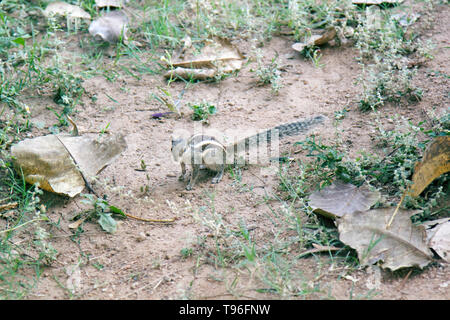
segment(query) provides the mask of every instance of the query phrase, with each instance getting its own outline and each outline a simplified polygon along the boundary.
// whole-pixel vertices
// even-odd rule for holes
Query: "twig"
[[[413,270],[412,268],[405,277],[400,284],[398,288],[398,290],[401,290],[405,284],[407,280],[411,274]]]
[[[396,215],[408,191],[407,189],[402,196],[399,203],[398,204],[396,208],[387,225],[386,224],[386,229],[389,229],[394,219],[394,218]]]
[[[124,213],[127,217],[137,220],[141,221],[150,222],[167,223],[171,223],[173,222],[178,218],[176,217],[169,219],[153,219],[137,217],[130,214]]]
[[[341,248],[340,248],[332,246],[323,246],[315,244],[313,244],[314,248],[306,251],[300,254],[297,258],[300,258],[306,255],[319,252],[330,251],[337,251],[343,249]]]

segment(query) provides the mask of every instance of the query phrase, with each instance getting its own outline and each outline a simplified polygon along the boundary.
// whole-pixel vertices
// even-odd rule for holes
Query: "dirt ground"
[[[170,117],[159,120],[150,118],[153,112],[167,111],[150,95],[163,80],[162,76],[143,75],[141,80],[126,77],[110,83],[100,76],[88,79],[82,84],[86,91],[83,102],[74,115],[80,133],[98,132],[110,122],[109,132],[125,134],[128,147],[119,158],[102,171],[93,187],[101,194],[107,194],[110,203],[135,216],[159,219],[178,218],[172,224],[153,224],[130,219],[122,220],[115,234],[106,234],[97,223],[86,223],[77,243],[70,240],[69,219],[85,207],[80,196],[73,199],[52,198],[54,204],[48,211],[49,219],[60,221],[61,228],[52,230],[52,244],[60,254],[53,266],[46,268],[30,299],[233,299],[277,299],[281,297],[255,291],[260,285],[257,280],[234,269],[222,269],[206,263],[198,265],[195,255],[184,259],[179,252],[184,248],[195,248],[197,235],[207,235],[208,231],[194,220],[184,209],[187,199],[194,206],[204,205],[207,192],[215,192],[215,210],[222,213],[225,221],[232,223],[244,218],[248,225],[254,226],[253,235],[270,243],[267,215],[271,213],[261,198],[277,189],[279,182],[277,176],[265,175],[258,166],[243,170],[241,183],[253,187],[253,192],[240,189],[228,172],[219,185],[211,185],[207,177],[202,178],[193,191],[185,191],[185,184],[177,179],[181,169],[172,160],[170,152],[170,134],[179,127],[194,129],[188,112],[182,119]],[[292,51],[290,38],[276,37],[262,48],[267,63],[277,52],[284,71],[282,77],[284,86],[276,96],[272,94],[269,87],[256,86],[256,79],[250,65],[245,66],[238,75],[216,83],[198,83],[187,89],[183,97],[184,102],[208,101],[218,108],[217,114],[211,117],[209,127],[221,130],[231,128],[268,128],[297,119],[322,114],[334,119],[334,113],[348,106],[350,110],[339,126],[343,139],[353,151],[371,148],[376,137],[365,126],[376,118],[373,114],[360,112],[355,101],[359,88],[354,82],[361,70],[355,59],[357,52],[351,45],[326,46],[321,50],[323,67],[318,68]],[[300,259],[296,267],[304,271],[304,277],[321,285],[321,293],[307,295],[308,299],[325,298],[346,299],[366,296],[375,285],[375,299],[450,299],[450,267],[442,263],[435,264],[419,272],[395,274],[383,271],[379,275],[369,270],[353,271],[350,276],[342,277],[342,270],[324,262],[329,257],[319,255],[314,258]],[[395,114],[417,121],[426,117],[424,112],[435,107],[440,110],[449,106],[448,79],[431,74],[432,70],[450,74],[448,27],[450,23],[449,6],[440,6],[436,13],[435,26],[426,33],[435,42],[434,59],[419,68],[416,80],[418,85],[425,89],[421,102],[400,108],[390,104],[382,108],[386,121]],[[324,125],[310,131],[326,140],[334,138],[336,131],[330,120]],[[47,110],[33,109],[33,121],[41,121],[50,127],[55,121]],[[282,141],[280,149],[284,152],[292,151],[294,142],[300,137],[291,137]],[[250,54],[250,44],[242,40],[234,42],[244,54]],[[173,83],[173,91],[178,95],[184,87],[184,83]],[[237,276],[239,280],[233,290],[229,290],[229,285]],[[146,171],[138,171],[142,159],[147,166]],[[147,185],[150,190],[146,196],[140,189]],[[329,268],[321,270],[321,278],[317,279],[317,268]],[[64,287],[73,287],[73,297]],[[33,135],[40,133],[36,128]]]

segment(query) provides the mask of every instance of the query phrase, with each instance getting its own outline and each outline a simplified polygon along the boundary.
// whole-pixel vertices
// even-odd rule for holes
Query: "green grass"
[[[38,280],[43,268],[53,263],[57,253],[49,240],[51,227],[58,227],[57,223],[51,222],[45,214],[47,203],[41,203],[39,189],[25,184],[22,177],[13,171],[9,152],[12,144],[23,139],[33,126],[28,119],[34,105],[27,105],[28,98],[40,96],[54,102],[46,110],[54,115],[55,125],[50,127],[50,133],[58,133],[68,125],[66,116],[76,113],[85,94],[82,83],[90,77],[103,76],[109,82],[130,78],[140,81],[146,75],[158,75],[162,73],[161,57],[171,54],[187,35],[196,43],[213,36],[246,40],[256,49],[280,33],[291,35],[292,41],[303,41],[311,35],[311,30],[335,27],[339,34],[354,31],[350,39],[354,41],[362,71],[358,81],[361,91],[359,106],[362,111],[383,110],[382,106],[389,102],[400,106],[417,102],[425,93],[414,85],[415,68],[409,68],[406,58],[415,55],[428,59],[432,58],[432,44],[420,38],[420,32],[432,16],[433,1],[423,1],[423,16],[415,26],[405,28],[391,19],[391,7],[381,10],[380,28],[372,27],[365,13],[366,8],[353,6],[350,0],[314,1],[261,0],[241,1],[175,0],[130,2],[134,24],[130,28],[127,40],[114,45],[95,42],[89,35],[85,24],[80,24],[78,30],[67,28],[65,19],[47,21],[39,12],[46,7],[47,1],[3,0],[0,7],[0,204],[18,202],[15,209],[0,213],[0,299],[25,298]],[[308,161],[299,161],[282,166],[279,174],[280,190],[276,195],[268,195],[262,200],[270,212],[266,217],[271,226],[271,232],[257,236],[244,219],[233,225],[222,218],[227,212],[217,212],[213,193],[204,196],[205,204],[191,210],[194,220],[208,228],[212,236],[198,241],[197,248],[183,248],[181,254],[185,260],[194,259],[196,264],[209,263],[227,270],[238,270],[259,279],[261,286],[256,291],[289,298],[313,296],[328,297],[327,288],[318,280],[311,286],[298,265],[304,251],[316,244],[327,246],[341,246],[335,228],[311,212],[306,199],[312,192],[338,178],[359,185],[366,183],[386,195],[385,204],[394,204],[411,182],[411,174],[427,143],[435,136],[449,134],[449,115],[440,118],[433,117],[432,122],[415,124],[395,118],[395,128],[389,131],[377,122],[371,125],[378,135],[377,152],[362,152],[352,158],[341,140],[326,144],[313,136],[297,143],[308,155]],[[423,210],[421,214],[414,217],[414,221],[421,222],[441,216],[447,208],[439,205],[448,189],[448,173],[432,183],[426,198],[406,199],[404,206]],[[277,53],[264,64],[259,48],[250,52],[249,62],[260,84],[267,85],[276,94],[283,88]],[[317,278],[324,274],[330,263],[358,268],[354,252],[344,247],[339,253],[326,253],[326,262],[317,255]],[[209,104],[192,104],[195,120],[206,120],[212,110]],[[254,192],[253,187],[241,184],[241,169],[231,169],[237,193]],[[73,0],[94,17],[98,15],[94,0]],[[321,53],[313,48],[308,59],[317,67],[321,66]],[[105,215],[102,199],[90,199],[95,213]],[[225,286],[237,297],[237,277]],[[337,121],[345,117],[350,105],[334,115]]]

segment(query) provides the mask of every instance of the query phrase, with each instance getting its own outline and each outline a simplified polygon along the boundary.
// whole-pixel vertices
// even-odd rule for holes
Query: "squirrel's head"
[[[179,161],[179,160],[183,153],[186,147],[187,143],[187,138],[183,136],[185,135],[175,134],[176,133],[172,134],[171,146],[171,150],[173,157],[174,161]]]

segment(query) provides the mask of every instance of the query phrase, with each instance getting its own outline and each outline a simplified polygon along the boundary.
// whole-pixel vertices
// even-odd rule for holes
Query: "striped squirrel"
[[[323,123],[326,118],[323,114],[314,117],[290,123],[280,125],[275,127],[245,138],[231,144],[223,144],[217,140],[214,136],[202,134],[195,134],[189,137],[185,137],[176,135],[172,135],[172,145],[171,150],[174,160],[180,163],[182,172],[178,180],[183,180],[186,176],[186,164],[190,164],[192,168],[192,172],[190,176],[190,180],[185,189],[191,190],[194,186],[200,170],[205,168],[217,172],[210,183],[217,184],[222,178],[225,165],[234,163],[237,152],[239,148],[245,148],[247,151],[254,141],[258,147],[259,142],[271,142],[272,136],[278,135],[279,139],[286,136],[296,135],[305,132],[317,124]]]

